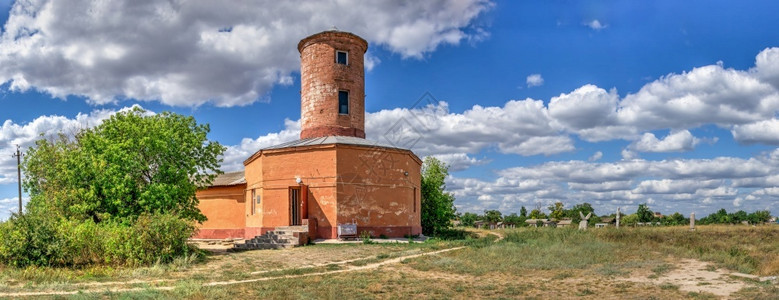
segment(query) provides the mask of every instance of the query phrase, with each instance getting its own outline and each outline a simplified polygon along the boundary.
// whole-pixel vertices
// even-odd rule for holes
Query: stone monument
[[[588,225],[588,221],[592,214],[593,213],[589,213],[585,217],[581,211],[579,211],[580,216],[582,220],[580,221],[578,230],[587,230]]]

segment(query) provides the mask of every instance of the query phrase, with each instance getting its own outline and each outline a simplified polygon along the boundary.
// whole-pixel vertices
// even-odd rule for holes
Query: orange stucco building
[[[368,231],[374,236],[402,237],[421,234],[420,196],[420,176],[421,160],[410,150],[365,139],[364,118],[364,72],[363,57],[368,45],[365,40],[351,33],[338,31],[326,31],[305,38],[297,45],[301,58],[301,132],[299,140],[258,150],[244,161],[244,171],[220,175],[210,187],[197,193],[201,210],[209,220],[202,224],[196,238],[251,238],[279,227],[307,225],[309,238],[336,238],[338,224],[356,224],[358,232]]]

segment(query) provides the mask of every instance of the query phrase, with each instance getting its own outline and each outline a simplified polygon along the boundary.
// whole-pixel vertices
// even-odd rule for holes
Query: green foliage
[[[197,189],[208,185],[216,175],[224,147],[207,139],[208,125],[198,125],[193,118],[170,113],[148,115],[143,109],[136,108],[114,115],[100,125],[90,129],[83,129],[70,138],[62,134],[51,140],[41,139],[27,153],[22,166],[25,172],[24,186],[31,198],[24,215],[14,215],[7,221],[0,224],[0,261],[11,266],[76,266],[96,264],[123,265],[138,265],[173,261],[177,257],[189,255],[191,251],[186,241],[196,230],[194,222],[202,222],[206,218],[199,210],[195,193]]]
[[[653,220],[654,216],[653,212],[650,210],[646,204],[639,204],[638,209],[636,213],[639,222],[650,222]]]
[[[585,216],[591,213],[594,215],[594,209],[591,204],[584,202],[586,203],[578,204],[574,205],[570,210],[565,210],[565,216],[571,219],[574,224],[578,224],[581,220],[580,212]],[[594,224],[591,218],[589,223]]]
[[[501,212],[497,210],[485,210],[484,219],[486,221],[490,223],[497,223],[502,221],[503,219]]]
[[[522,217],[517,215],[516,213],[513,213],[509,215],[504,217],[504,221],[503,222],[510,225],[519,225],[525,221],[525,218]]]
[[[422,167],[421,192],[422,197],[421,208],[421,220],[423,233],[429,235],[435,235],[440,231],[449,227],[451,219],[455,216],[454,197],[451,193],[445,192],[445,180],[448,175],[448,165],[433,157],[426,157]]]
[[[375,243],[371,240],[371,236],[369,232],[367,231],[362,231],[360,234],[360,239],[362,240],[363,244],[371,244]]]
[[[549,217],[553,219],[559,220],[563,218],[565,216],[563,203],[558,201],[558,202],[553,203],[555,204],[548,207],[550,213]]]
[[[766,210],[759,210],[749,214],[742,210],[729,214],[724,208],[719,210],[700,220],[700,224],[738,224],[745,221],[751,224],[757,224],[769,221],[771,217],[770,211]]]
[[[461,225],[462,226],[472,227],[476,221],[480,219],[479,215],[478,215],[474,213],[466,212],[460,217]]]
[[[520,216],[524,218],[528,217],[527,216],[527,208],[526,210],[525,206],[522,206],[520,210]]]
[[[623,225],[630,226],[636,225],[639,221],[638,215],[636,214],[628,214],[630,215],[625,215],[625,216],[621,218],[621,222]]]
[[[196,190],[209,184],[219,171],[220,156],[224,149],[219,143],[207,141],[206,136],[210,129],[207,125],[198,125],[193,118],[166,112],[150,116],[142,109],[136,108],[129,111],[117,113],[97,127],[82,130],[72,138],[62,135],[52,140],[41,139],[27,153],[23,166],[26,177],[24,181],[25,189],[30,193],[32,205],[41,205],[52,213],[70,219],[102,221],[113,220],[129,223],[143,213],[171,213],[189,220],[205,221],[204,217],[197,208]]]
[[[191,236],[195,229],[194,223],[169,214],[145,215],[139,216],[132,226],[128,226],[114,222],[95,223],[91,220],[82,221],[48,217],[39,212],[29,212],[21,216],[15,215],[7,221],[0,224],[0,260],[14,267],[39,266],[81,266],[98,264],[121,265],[149,265],[157,262],[170,263],[177,257],[191,254],[195,251],[186,244],[186,240]]]
[[[542,212],[538,209],[533,209],[530,214],[528,218],[531,219],[545,219],[547,216]]]

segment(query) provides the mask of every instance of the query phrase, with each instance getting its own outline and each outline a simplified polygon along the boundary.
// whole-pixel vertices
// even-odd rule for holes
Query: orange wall
[[[335,190],[336,171],[335,166],[335,148],[326,146],[322,147],[309,147],[297,150],[289,149],[278,151],[264,151],[259,158],[249,163],[246,167],[246,178],[249,185],[262,187],[262,227],[288,226],[290,222],[289,199],[289,187],[299,185],[295,179],[299,177],[304,185],[308,186],[308,204],[309,218],[316,218],[320,226],[329,226],[336,218],[335,209],[336,205]],[[252,175],[258,173],[262,176]]]
[[[244,193],[245,185],[236,185],[232,186],[227,186],[211,187],[197,192],[196,195],[199,201],[199,208],[204,215],[209,219],[199,226],[202,229],[242,229],[245,227],[244,204]]]
[[[345,145],[323,145],[275,150],[265,150],[249,159],[245,169],[247,188],[245,205],[247,230],[266,230],[274,227],[290,225],[289,188],[300,185],[295,180],[299,177],[308,188],[308,218],[316,221],[318,236],[334,238],[337,224],[357,222],[359,230],[369,230],[374,235],[400,236],[420,233],[420,173],[421,161],[408,151]],[[257,214],[251,215],[251,189],[261,196],[261,203],[257,205]]]
[[[353,219],[357,224],[360,231],[364,228],[370,232],[375,228],[384,228],[372,235],[386,234],[390,236],[402,236],[406,234],[416,234],[421,230],[420,195],[420,162],[407,152],[381,148],[370,148],[339,145],[338,154],[338,171],[342,179],[338,185],[338,223],[351,223]]]

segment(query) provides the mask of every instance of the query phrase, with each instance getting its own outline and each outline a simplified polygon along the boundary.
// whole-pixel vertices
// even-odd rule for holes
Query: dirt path
[[[202,286],[221,286],[248,283],[281,279],[286,279],[351,272],[375,269],[386,265],[399,263],[404,260],[425,256],[434,255],[465,248],[466,247],[462,246],[423,253],[403,256],[361,266],[350,266],[345,269],[336,270],[296,275],[288,275],[272,277],[265,277],[242,280],[218,281],[202,283]],[[114,293],[125,292],[131,292],[151,290],[169,291],[176,287],[170,286],[158,286],[158,287],[93,289],[69,291],[52,291],[30,292],[6,293],[0,293],[0,297],[20,297],[41,296],[72,295],[82,293],[99,293],[110,292]],[[121,282],[122,285],[129,284],[163,282],[162,280],[146,281],[141,281]],[[119,282],[106,283],[82,284],[85,285],[103,285],[119,283]],[[353,261],[360,260],[356,259],[342,262],[344,264]],[[374,257],[368,257],[363,259],[369,259]]]
[[[716,269],[709,263],[693,259],[683,259],[673,264],[674,268],[666,273],[659,276],[651,276],[652,274],[645,272],[641,272],[633,274],[629,277],[620,279],[619,280],[641,283],[647,283],[657,285],[669,285],[676,286],[681,291],[701,293],[709,293],[721,297],[729,297],[731,294],[740,290],[748,285],[745,281],[734,279],[730,276],[736,274],[720,269]]]

